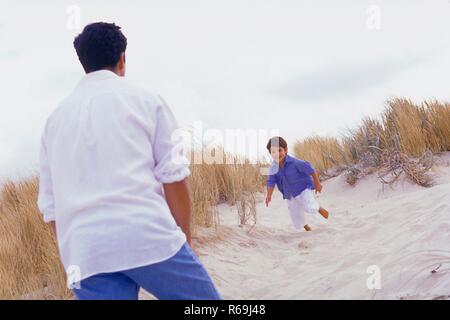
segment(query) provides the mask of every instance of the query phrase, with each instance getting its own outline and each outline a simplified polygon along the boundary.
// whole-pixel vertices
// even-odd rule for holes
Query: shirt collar
[[[109,70],[104,69],[96,71],[92,72],[91,72],[84,75],[80,80],[78,84],[78,86],[84,85],[86,83],[90,83],[94,81],[109,79],[118,78],[120,77],[115,73]]]
[[[279,164],[277,162],[273,161],[272,160],[272,164],[270,168],[271,171],[269,172],[278,172]],[[294,161],[294,158],[288,154],[287,154],[285,158],[285,162],[284,165],[285,165]]]
[[[288,154],[287,154],[285,158],[285,164],[288,163],[292,162],[293,161],[293,157]]]

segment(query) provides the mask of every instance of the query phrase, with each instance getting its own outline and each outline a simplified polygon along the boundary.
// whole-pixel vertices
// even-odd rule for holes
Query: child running
[[[298,159],[288,154],[287,142],[281,137],[272,137],[267,144],[267,148],[274,162],[270,169],[270,174],[267,183],[266,207],[270,204],[275,184],[283,195],[283,199],[286,199],[291,218],[294,226],[297,230],[303,228],[307,231],[312,231],[311,227],[306,223],[305,212],[312,213],[318,212],[327,220],[330,213],[320,206],[314,196],[314,189],[316,194],[322,192],[322,186],[319,180],[317,173],[309,162]]]

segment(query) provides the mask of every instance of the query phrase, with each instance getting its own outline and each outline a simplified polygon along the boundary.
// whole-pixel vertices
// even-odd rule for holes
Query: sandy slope
[[[216,232],[212,230],[201,230],[200,236],[196,241],[202,260],[213,276],[224,298],[233,299],[307,299],[334,298],[351,299],[450,298],[450,176],[449,157],[447,153],[433,172],[439,185],[426,189],[412,184],[404,180],[396,184],[393,189],[388,187],[383,189],[375,176],[365,177],[353,188],[346,184],[343,177],[336,177],[324,183],[324,190],[319,199],[323,206],[330,209],[332,213],[329,222],[318,216],[309,216],[308,219],[314,230],[308,233],[295,231],[291,224],[286,205],[277,193],[268,209],[262,202],[258,206],[258,223],[253,229],[237,226],[237,209],[226,205],[219,206],[221,225]],[[381,278],[381,289],[368,289],[366,282],[370,275],[366,269],[372,265],[379,267]]]

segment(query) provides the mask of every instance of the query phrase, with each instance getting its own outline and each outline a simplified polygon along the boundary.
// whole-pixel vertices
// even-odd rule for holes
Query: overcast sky
[[[450,0],[362,1],[299,1],[268,0],[260,1],[196,1],[75,1],[0,1],[0,177],[26,176],[37,169],[40,137],[45,121],[60,100],[72,90],[83,74],[72,44],[74,36],[82,30],[69,28],[75,13],[67,8],[74,4],[80,8],[80,27],[95,21],[114,22],[121,26],[128,39],[127,58],[127,79],[162,95],[172,108],[181,126],[191,126],[197,120],[203,121],[204,128],[231,129],[246,128],[277,130],[291,142],[313,134],[336,135],[359,122],[363,116],[377,115],[383,108],[386,98],[403,95],[416,101],[431,98],[450,101]]]

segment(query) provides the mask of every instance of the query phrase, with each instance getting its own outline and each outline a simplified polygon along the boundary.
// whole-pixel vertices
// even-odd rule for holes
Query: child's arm
[[[184,179],[184,180],[172,183],[163,184],[164,192],[167,203],[174,218],[177,224],[182,230],[185,233],[187,241],[191,247],[191,235],[190,230],[191,214],[191,202],[187,180],[188,179]]]
[[[270,187],[268,185],[267,189],[267,193],[265,203],[266,203],[266,207],[268,206],[271,201],[271,198],[274,190],[274,186]]]
[[[320,193],[322,190],[322,186],[318,177],[317,173],[315,172],[311,174],[312,178],[313,178],[314,186],[314,187],[316,191],[316,193]]]
[[[300,160],[296,162],[298,170],[303,173],[311,176],[313,180],[314,186],[316,193],[320,193],[322,190],[322,186],[319,179],[318,175],[316,171],[310,163],[306,161],[302,161]]]
[[[271,201],[272,193],[273,195],[274,188],[278,181],[277,176],[274,174],[271,175],[270,174],[266,182],[267,191],[266,200],[265,202],[267,207]]]

